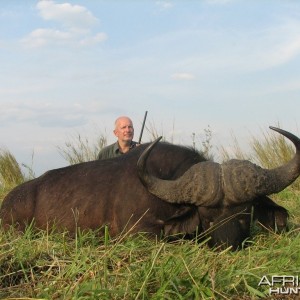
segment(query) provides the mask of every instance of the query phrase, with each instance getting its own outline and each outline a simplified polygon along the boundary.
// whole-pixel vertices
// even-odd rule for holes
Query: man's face
[[[126,142],[131,142],[133,138],[134,134],[134,130],[133,125],[131,120],[127,118],[121,118],[117,121],[116,128],[114,131],[115,136],[120,140]]]

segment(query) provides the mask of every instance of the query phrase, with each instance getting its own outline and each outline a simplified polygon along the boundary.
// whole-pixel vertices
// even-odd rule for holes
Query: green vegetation
[[[25,177],[21,170],[20,166],[13,155],[7,150],[5,149],[0,149],[0,185],[3,190],[8,190],[17,185],[21,183],[25,180]]]
[[[229,248],[223,251],[210,249],[204,244],[198,244],[193,241],[179,241],[171,243],[158,240],[149,240],[142,234],[131,236],[122,235],[114,239],[110,239],[107,229],[105,236],[100,236],[95,232],[78,232],[74,238],[69,237],[67,233],[57,233],[50,231],[38,231],[28,227],[25,233],[18,233],[12,229],[6,232],[0,231],[0,299],[206,299],[268,299],[268,287],[259,287],[258,283],[264,275],[299,275],[300,257],[300,233],[295,224],[300,224],[300,192],[298,179],[294,185],[272,198],[290,211],[290,231],[279,235],[269,232],[264,232],[254,225],[253,230],[256,234],[249,248],[232,253]],[[267,167],[273,167],[269,165],[272,160],[277,164],[289,159],[294,150],[277,134],[273,136],[265,135],[265,141],[261,142],[254,139],[252,145],[256,149],[252,159]],[[7,150],[0,155],[1,198],[13,187],[26,179],[14,157]],[[78,144],[69,143],[64,152],[70,163],[88,160],[91,154],[98,151],[90,151],[88,141],[80,137]],[[207,131],[204,147],[209,151],[211,132]]]
[[[96,142],[91,144],[88,137],[83,137],[79,132],[75,136],[71,137],[71,141],[65,143],[64,147],[58,147],[58,150],[62,157],[71,165],[75,164],[89,161],[96,160],[99,152],[107,143],[107,138],[102,134],[96,137]]]
[[[25,181],[25,180],[30,179],[30,176],[27,176],[23,173],[19,164],[16,160],[14,156],[6,149],[0,149],[0,205],[1,203],[1,198],[3,198],[11,189]],[[25,167],[29,170],[27,166]],[[0,249],[0,254],[1,252],[1,247]]]

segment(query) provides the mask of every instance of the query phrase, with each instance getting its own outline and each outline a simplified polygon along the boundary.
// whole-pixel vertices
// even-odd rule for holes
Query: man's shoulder
[[[117,143],[113,143],[113,144],[106,146],[103,148],[101,150],[98,155],[98,159],[105,159],[110,158],[115,156],[116,152],[118,149],[118,145]]]
[[[118,149],[118,145],[116,141],[115,143],[108,145],[103,148],[102,148],[101,152],[104,151],[114,150]]]

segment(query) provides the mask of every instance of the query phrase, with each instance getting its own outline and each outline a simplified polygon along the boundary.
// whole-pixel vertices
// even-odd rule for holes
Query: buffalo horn
[[[137,166],[140,179],[147,188],[149,192],[166,201],[172,203],[189,203],[201,206],[226,206],[239,204],[251,201],[258,197],[280,192],[294,181],[300,174],[300,139],[294,135],[284,130],[274,127],[269,128],[276,131],[292,141],[296,148],[296,152],[294,156],[290,161],[279,167],[272,169],[264,169],[246,160],[230,160],[222,164],[208,161],[195,164],[180,177],[174,180],[166,180],[160,179],[150,174],[147,170],[146,165],[147,159],[152,150],[161,138],[159,138],[148,146],[142,154],[138,161]]]

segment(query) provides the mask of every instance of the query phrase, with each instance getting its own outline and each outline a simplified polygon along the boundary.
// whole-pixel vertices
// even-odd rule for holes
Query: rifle
[[[141,142],[142,137],[143,133],[143,132],[145,125],[146,120],[148,111],[145,111],[144,119],[143,122],[141,130],[140,135],[138,142],[139,145]]]

